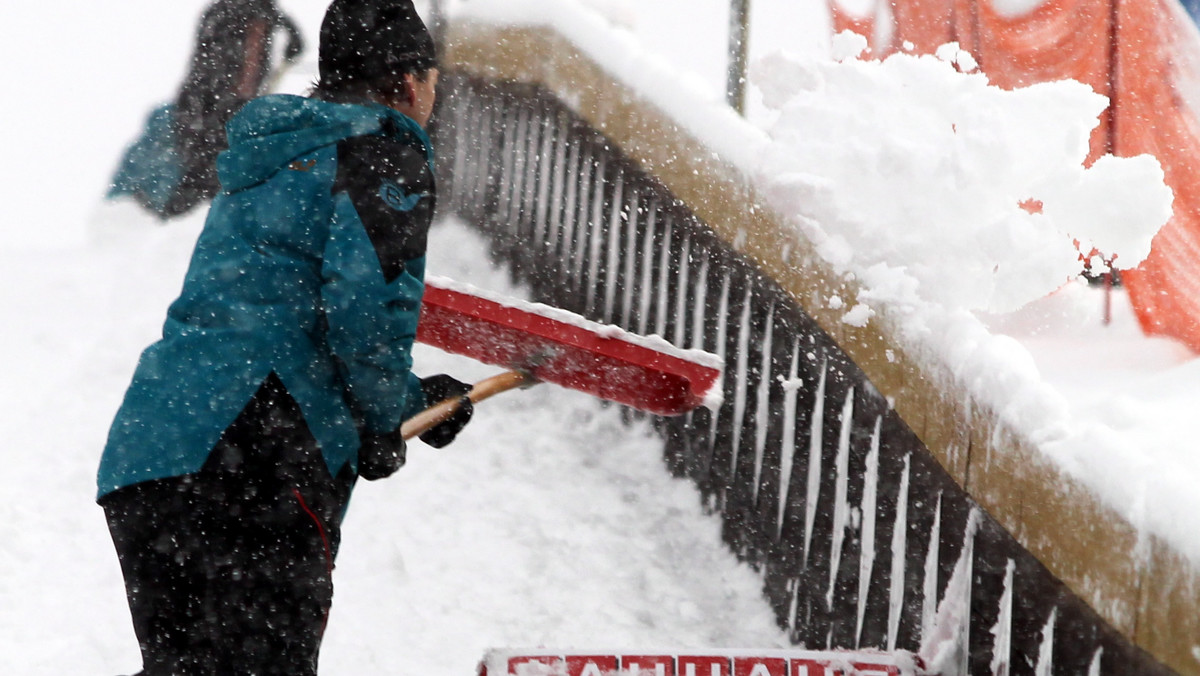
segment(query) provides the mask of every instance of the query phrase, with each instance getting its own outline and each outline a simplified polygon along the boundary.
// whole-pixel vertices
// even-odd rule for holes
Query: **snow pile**
[[[629,427],[616,407],[603,408],[588,395],[544,385],[495,397],[477,407],[474,419],[453,446],[440,450],[413,443],[405,469],[386,481],[359,483],[347,516],[335,577],[335,600],[322,656],[322,674],[368,676],[378,674],[470,675],[487,648],[508,645],[612,645],[641,651],[664,645],[694,648],[789,645],[761,594],[762,578],[739,561],[721,542],[721,519],[703,512],[692,483],[671,477],[662,463],[661,440],[645,422]],[[94,497],[96,467],[105,436],[141,349],[160,335],[165,310],[176,295],[204,216],[203,209],[165,226],[127,202],[98,209],[89,244],[42,252],[0,250],[0,267],[22,282],[21,291],[0,294],[0,310],[22,329],[4,333],[4,348],[11,355],[0,400],[6,413],[0,427],[14,450],[0,481],[6,500],[0,507],[0,631],[5,673],[39,676],[133,672],[139,661],[115,551]],[[487,244],[463,224],[443,221],[431,230],[429,269],[513,297],[524,293],[487,262]],[[473,382],[497,372],[493,368],[419,344],[413,357],[420,375],[445,372]]]
[[[1075,240],[1085,252],[1095,247],[1124,267],[1134,266],[1148,255],[1152,237],[1169,217],[1172,196],[1157,160],[1149,156],[1130,158],[1103,157],[1090,168],[1084,168],[1091,133],[1107,101],[1078,82],[1049,83],[1011,91],[989,85],[986,75],[958,71],[975,67],[967,54],[947,45],[937,57],[897,54],[881,62],[864,60],[820,61],[794,58],[778,52],[756,62],[755,79],[768,107],[778,110],[779,118],[769,130],[772,142],[757,170],[772,205],[803,228],[823,256],[839,270],[853,272],[866,284],[866,300],[908,303],[929,301],[953,308],[1005,313],[1051,293],[1081,271]],[[860,53],[866,41],[855,35],[849,52]]]
[[[1097,248],[1119,268],[1133,267],[1147,255],[1152,237],[1170,216],[1172,197],[1157,159],[1103,157],[1085,169],[1089,135],[1107,101],[1080,83],[1066,81],[1009,91],[991,86],[967,55],[948,45],[936,57],[898,54],[881,61],[857,60],[862,38],[841,36],[836,47],[849,57],[839,61],[804,60],[776,53],[756,62],[755,81],[778,116],[768,130],[772,141],[755,171],[773,206],[803,231],[834,269],[860,282],[858,299],[829,298],[833,310],[858,302],[842,320],[854,325],[883,320],[914,355],[950,378],[947,387],[963,389],[1139,529],[1163,537],[1195,562],[1200,562],[1198,530],[1200,462],[1187,446],[1196,370],[1186,351],[1168,341],[1141,336],[1123,295],[1117,294],[1115,325],[1104,331],[1099,314],[1103,301],[1077,280],[1080,252]]]
[[[1097,248],[1119,268],[1133,267],[1147,256],[1152,237],[1170,216],[1172,197],[1157,159],[1103,157],[1085,169],[1089,135],[1107,101],[1079,82],[1058,82],[1009,91],[990,86],[967,55],[948,45],[935,57],[898,54],[880,62],[854,59],[864,46],[861,38],[840,36],[838,48],[851,57],[838,61],[803,60],[777,53],[757,61],[755,81],[779,116],[769,129],[772,141],[755,171],[773,206],[800,228],[834,269],[860,281],[862,292],[842,321],[856,325],[881,316],[918,359],[950,375],[949,387],[964,389],[1140,530],[1163,537],[1192,560],[1200,563],[1199,512],[1200,461],[1186,444],[1197,367],[1185,363],[1191,355],[1169,341],[1141,336],[1123,295],[1117,294],[1115,325],[1102,332],[1101,299],[1077,281],[1080,252]],[[855,302],[837,297],[826,301],[835,310]]]

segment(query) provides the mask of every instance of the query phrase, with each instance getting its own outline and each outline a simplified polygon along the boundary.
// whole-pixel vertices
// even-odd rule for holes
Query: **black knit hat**
[[[410,0],[333,0],[326,13],[320,30],[319,61],[320,81],[325,84],[353,81],[366,81],[389,75],[423,71],[436,66],[435,42]]]

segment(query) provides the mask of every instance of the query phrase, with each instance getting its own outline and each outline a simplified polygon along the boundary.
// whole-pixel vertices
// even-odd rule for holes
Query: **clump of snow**
[[[875,313],[866,303],[858,303],[842,316],[841,321],[846,324],[858,327],[864,327]]]
[[[873,301],[912,302],[913,296],[951,308],[997,312],[1011,311],[1050,293],[1080,273],[1079,249],[1098,248],[1122,267],[1133,267],[1147,256],[1151,238],[1170,216],[1172,196],[1156,159],[1104,157],[1086,169],[1090,134],[1108,101],[1081,83],[1066,81],[1008,90],[991,85],[984,74],[960,71],[976,65],[953,44],[932,57],[898,53],[882,61],[847,59],[840,62],[796,58],[779,51],[755,63],[755,81],[763,93],[764,104],[780,112],[757,172],[772,205],[803,228],[825,258],[837,268],[853,272],[875,269],[863,278]],[[850,54],[863,44],[856,36],[845,36]]]
[[[839,62],[849,59],[857,58],[865,53],[868,49],[868,41],[864,36],[852,31],[844,31],[834,36],[831,42],[831,54],[834,60]],[[769,96],[768,92],[764,90],[764,96]]]
[[[974,57],[957,43],[947,43],[939,47],[935,52],[936,56],[943,61],[953,64],[962,72],[970,72],[974,71],[978,68],[978,64]],[[913,48],[912,43],[906,43],[906,49],[910,52]]]

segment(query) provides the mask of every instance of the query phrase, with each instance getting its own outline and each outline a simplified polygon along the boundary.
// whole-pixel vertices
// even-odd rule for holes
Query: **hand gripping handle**
[[[485,379],[474,384],[473,389],[464,396],[473,403],[478,403],[493,396],[510,390],[528,387],[538,382],[528,371],[512,370]],[[445,400],[434,405],[406,420],[401,427],[402,436],[406,440],[419,436],[452,416],[461,404],[461,396]]]

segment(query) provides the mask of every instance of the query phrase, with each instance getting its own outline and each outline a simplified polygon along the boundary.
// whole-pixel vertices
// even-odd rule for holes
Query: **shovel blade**
[[[642,337],[613,326],[601,325],[564,310],[495,295],[444,278],[428,277],[417,338],[421,342],[492,365],[527,370],[534,378],[659,415],[679,415],[702,405],[715,409],[720,403],[721,358],[699,350],[681,350],[656,337]]]

